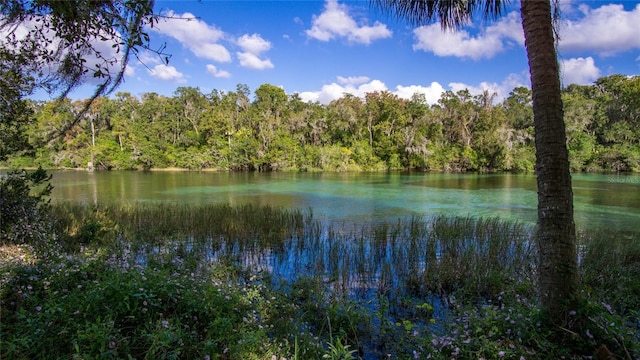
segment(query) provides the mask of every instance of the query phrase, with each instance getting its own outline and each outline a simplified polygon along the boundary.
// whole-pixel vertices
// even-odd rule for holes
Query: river
[[[333,223],[365,223],[391,221],[412,216],[451,215],[482,217],[497,217],[534,223],[536,218],[536,187],[535,176],[531,174],[462,174],[440,173],[299,173],[161,172],[118,171],[108,172],[54,171],[52,182],[54,186],[52,197],[54,202],[66,201],[91,204],[98,203],[170,202],[196,204],[223,202],[233,204],[251,203],[312,210],[315,216]],[[581,231],[589,231],[595,228],[602,228],[636,232],[640,230],[640,175],[574,174],[573,179],[576,227]]]

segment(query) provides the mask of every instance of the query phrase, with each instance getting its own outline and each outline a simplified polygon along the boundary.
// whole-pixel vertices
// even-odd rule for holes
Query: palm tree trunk
[[[537,238],[539,249],[539,279],[540,301],[552,321],[563,321],[567,310],[571,310],[575,302],[578,290],[576,239],[573,211],[573,198],[566,140],[557,57],[551,17],[551,0],[521,0],[521,14],[532,85],[535,135],[537,183],[538,191],[538,221]]]

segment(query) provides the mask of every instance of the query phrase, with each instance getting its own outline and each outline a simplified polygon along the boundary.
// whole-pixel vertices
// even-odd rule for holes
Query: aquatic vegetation
[[[396,222],[355,226],[328,224],[306,211],[257,206],[147,204],[87,206],[60,204],[52,206],[50,241],[60,244],[45,251],[26,245],[2,248],[17,255],[2,264],[0,347],[7,358],[102,357],[244,359],[396,358],[401,359],[517,359],[580,358],[594,355],[601,348],[623,358],[637,358],[640,353],[638,282],[640,251],[634,234],[593,233],[581,236],[581,269],[585,286],[583,304],[570,315],[573,329],[549,329],[542,327],[535,291],[536,252],[530,226],[496,219],[438,217],[401,219]]]

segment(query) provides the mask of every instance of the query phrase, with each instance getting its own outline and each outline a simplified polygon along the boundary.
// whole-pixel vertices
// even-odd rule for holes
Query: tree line
[[[422,93],[407,100],[386,91],[369,93],[363,98],[347,94],[327,105],[302,101],[298,94],[287,95],[283,89],[269,84],[261,85],[252,96],[249,87],[239,84],[235,91],[213,91],[207,95],[193,87],[179,87],[171,97],[148,92],[138,97],[121,92],[112,97],[98,97],[85,112],[86,101],[59,100],[44,102],[27,101],[33,115],[24,132],[28,146],[26,150],[9,157],[8,165],[59,168],[80,168],[92,163],[96,169],[205,168],[259,171],[366,171],[406,169],[448,171],[533,171],[535,162],[533,116],[530,90],[523,87],[514,88],[503,102],[495,103],[495,94],[486,91],[474,96],[467,90],[444,92],[436,104],[429,105]],[[564,112],[571,169],[575,171],[640,171],[640,76],[613,75],[601,78],[591,85],[571,85],[563,89]]]

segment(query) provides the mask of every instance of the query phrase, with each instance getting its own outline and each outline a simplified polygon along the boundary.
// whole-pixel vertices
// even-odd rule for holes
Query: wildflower
[[[571,310],[570,312],[569,310],[569,315],[572,316],[576,316],[577,312],[575,310]]]
[[[39,312],[42,310],[42,307],[40,306],[36,306],[35,309],[38,313]]]
[[[211,360],[211,358],[208,354],[204,356],[204,360]]]
[[[503,351],[499,351],[498,354],[499,357],[504,357],[506,353]]]
[[[592,334],[590,332],[588,328],[586,331],[586,334],[589,339],[593,339],[594,338]]]
[[[168,328],[169,326],[169,322],[167,320],[163,320],[161,323],[161,324],[164,328]]]

